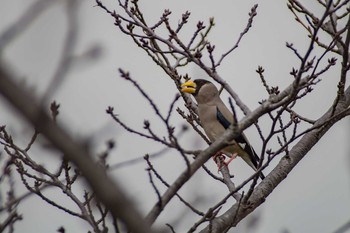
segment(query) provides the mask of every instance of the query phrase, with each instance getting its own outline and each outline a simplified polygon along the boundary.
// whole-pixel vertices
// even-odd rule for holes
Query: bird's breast
[[[205,106],[206,105],[202,106],[199,106],[198,111],[199,116],[201,123],[202,126],[206,134],[212,142],[213,141],[214,141],[223,134],[225,130],[224,128],[217,120],[216,110],[216,106],[209,106],[211,105]]]

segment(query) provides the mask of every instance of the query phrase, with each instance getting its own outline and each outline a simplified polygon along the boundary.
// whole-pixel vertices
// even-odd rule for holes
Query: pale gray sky
[[[112,137],[117,141],[117,148],[112,155],[112,164],[159,151],[163,146],[126,133],[115,124],[105,113],[106,106],[114,106],[116,113],[127,123],[137,129],[142,129],[144,119],[149,119],[153,126],[158,124],[150,107],[130,84],[119,78],[118,67],[130,71],[132,77],[137,80],[156,102],[162,112],[166,112],[177,91],[165,74],[151,59],[113,25],[114,20],[95,5],[93,0],[82,2],[79,8],[79,21],[78,44],[73,54],[79,55],[94,45],[102,49],[101,57],[95,62],[73,69],[52,98],[61,104],[60,122],[68,127],[74,135],[94,139],[94,145],[103,145],[104,139]],[[299,164],[282,184],[278,186],[257,211],[261,216],[261,221],[254,233],[273,232],[332,232],[350,219],[349,120],[343,120],[333,127]],[[290,70],[298,65],[297,59],[285,46],[286,41],[291,42],[303,52],[308,44],[307,36],[287,8],[286,1],[269,1],[259,1],[258,14],[250,31],[244,38],[236,52],[229,56],[219,69],[220,75],[228,81],[246,104],[252,109],[258,106],[258,101],[267,97],[255,71],[259,64],[265,68],[265,77],[269,83],[282,89],[291,82]],[[20,77],[40,96],[46,89],[54,72],[67,28],[64,7],[60,3],[43,14],[17,39],[6,48],[4,57]],[[206,22],[214,16],[216,25],[210,37],[218,55],[228,50],[236,41],[239,34],[245,27],[250,9],[258,1],[218,1],[196,0],[191,1],[141,0],[140,5],[147,20],[156,23],[165,8],[172,10],[172,23],[177,23],[184,11],[189,10],[191,15],[187,31],[190,36],[199,20]],[[16,232],[55,232],[61,224],[70,232],[85,232],[89,229],[85,223],[45,204],[36,197],[30,197],[19,208],[25,219],[16,225]],[[157,198],[148,182],[145,162],[112,172],[116,179],[121,181],[144,213],[148,212]],[[199,172],[180,192],[188,200],[198,197],[203,211],[227,194],[226,187],[214,181],[203,172]],[[329,72],[317,88],[298,108],[300,112],[313,119],[326,111],[336,93],[336,73]],[[185,169],[182,158],[172,151],[153,162],[155,166],[170,183]],[[26,0],[3,1],[1,9],[0,33],[19,17],[32,1]],[[31,129],[18,124],[19,120],[0,97],[0,125],[5,124],[18,135],[25,131],[29,139]],[[157,224],[177,222],[178,214],[185,210],[176,200],[167,208]],[[235,175],[237,185],[253,172],[237,158],[230,166]],[[188,148],[200,149],[206,147],[194,132],[188,132],[180,141]],[[186,215],[177,228],[177,232],[185,232],[195,220],[192,215]],[[255,129],[248,129],[246,134],[256,149],[262,144]],[[197,67],[190,66],[180,71],[197,78],[203,74]],[[36,156],[49,166],[55,159],[40,151]],[[184,124],[184,120],[174,113],[172,124],[178,126]],[[245,219],[232,232],[245,232]],[[117,7],[117,0],[103,0],[109,8]],[[207,165],[215,172],[215,166],[211,160]],[[60,192],[50,190],[52,196],[61,196]],[[42,224],[38,224],[37,219],[41,219]],[[18,194],[24,191],[19,187]],[[276,162],[265,173],[271,170]],[[177,105],[182,106],[181,100]]]

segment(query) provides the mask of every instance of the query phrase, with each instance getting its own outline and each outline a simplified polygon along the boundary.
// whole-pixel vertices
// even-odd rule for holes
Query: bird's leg
[[[236,158],[238,154],[237,153],[233,153],[231,157],[230,157],[228,161],[224,161],[224,163],[227,167],[229,164],[230,163]]]
[[[212,157],[214,161],[217,165],[218,169],[219,172],[221,167],[224,163],[225,165],[225,156],[222,152],[218,152]]]
[[[217,164],[218,168],[218,173],[223,165],[224,165],[228,167],[229,164],[236,158],[238,154],[237,153],[233,153],[231,157],[227,160],[229,161],[225,161],[225,155],[221,152],[217,152],[213,157],[214,162]]]

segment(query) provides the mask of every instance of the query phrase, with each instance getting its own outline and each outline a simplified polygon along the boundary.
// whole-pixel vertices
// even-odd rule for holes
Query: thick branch
[[[239,136],[242,131],[254,123],[259,117],[263,115],[267,112],[275,109],[284,104],[286,98],[294,89],[293,83],[289,87],[288,87],[278,95],[271,97],[260,106],[240,121],[238,127],[234,128],[231,124],[231,126],[220,138],[210,145],[207,149],[202,152],[197,156],[195,161],[182,173],[162,196],[161,200],[161,204],[156,203],[148,214],[146,218],[149,223],[153,223],[157,218],[161,212],[168,203],[174,196],[177,192],[191,177],[211,156],[221,149],[225,147],[226,143]],[[304,84],[308,80],[308,76],[300,80],[300,85]]]
[[[93,161],[91,156],[84,146],[77,143],[60,127],[52,121],[42,106],[39,106],[38,101],[29,93],[13,81],[17,79],[0,66],[0,92],[37,130],[48,138],[52,143],[58,149],[79,168],[85,178],[98,197],[106,206],[111,212],[115,218],[119,218],[126,224],[127,228],[133,232],[145,233],[152,232],[149,226],[144,220],[134,206],[132,202],[115,181],[108,177],[103,168],[99,166]]]
[[[335,112],[335,115],[342,113],[347,113],[345,114],[340,114],[338,119],[333,120],[335,121],[328,121],[332,114],[333,109],[332,107],[320,118],[316,121],[315,126],[323,126],[305,134],[301,139],[291,150],[288,156],[283,157],[277,166],[273,170],[254,190],[248,201],[248,205],[240,204],[241,205],[235,204],[227,211],[222,215],[214,219],[211,225],[202,230],[201,233],[212,232],[210,233],[221,232],[225,232],[229,228],[236,225],[246,216],[253,211],[264,202],[265,198],[271,194],[276,187],[283,181],[292,170],[304,157],[308,152],[321,138],[332,126],[342,118],[349,114],[350,96],[350,87],[348,87],[345,94],[346,98],[343,102],[339,103]]]

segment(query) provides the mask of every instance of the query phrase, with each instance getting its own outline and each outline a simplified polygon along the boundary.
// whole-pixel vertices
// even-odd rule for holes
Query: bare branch
[[[249,17],[248,22],[244,30],[241,32],[239,37],[238,38],[238,39],[233,47],[221,56],[220,60],[216,63],[215,67],[216,67],[220,66],[225,57],[231,53],[237,48],[238,48],[239,44],[241,41],[244,35],[248,33],[249,30],[252,26],[254,17],[257,15],[257,10],[258,4],[255,4],[251,9],[250,14],[249,12]]]
[[[331,126],[338,121],[328,121],[329,117],[331,117],[332,107],[322,117],[317,120],[318,121],[314,124],[321,127],[305,134],[302,138],[291,150],[288,156],[283,157],[278,164],[273,170],[254,190],[249,200],[249,208],[239,208],[238,204],[233,205],[228,211],[213,220],[209,231],[209,227],[207,227],[203,230],[201,232],[221,232],[228,228],[236,225],[241,219],[263,203],[265,199],[274,189],[287,175],[306,154],[320,139],[331,127]],[[350,104],[350,86],[346,91],[347,100],[339,104],[335,113],[339,113],[345,110],[347,110]],[[251,209],[252,205],[256,208]],[[326,125],[325,122],[328,122]]]
[[[38,104],[36,100],[20,86],[15,84],[12,80],[17,80],[10,75],[1,67],[0,72],[0,91],[8,101],[16,107],[26,119],[30,122],[58,148],[64,153],[66,157],[77,165],[88,182],[99,198],[110,210],[113,215],[119,217],[127,226],[131,230],[135,232],[153,232],[133,206],[132,202],[127,197],[119,186],[108,177],[103,169],[96,165],[88,151],[82,146],[77,143],[61,128],[54,123],[47,114]],[[120,211],[124,209],[128,209],[128,212]],[[21,93],[21,95],[17,95],[16,93]],[[104,180],[104,182],[99,181]]]

